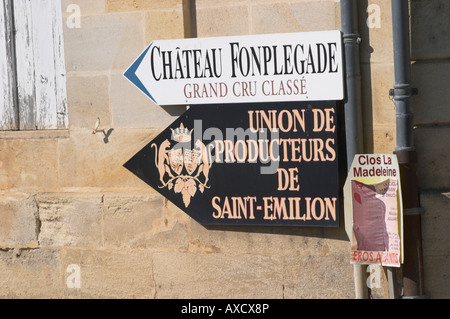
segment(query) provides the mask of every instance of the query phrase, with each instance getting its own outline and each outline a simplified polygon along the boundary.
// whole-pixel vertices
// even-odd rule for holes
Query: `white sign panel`
[[[276,34],[227,37],[182,39],[153,41],[123,75],[158,105],[171,105],[228,103],[333,100],[342,100],[344,96],[341,31],[324,31],[319,32]]]

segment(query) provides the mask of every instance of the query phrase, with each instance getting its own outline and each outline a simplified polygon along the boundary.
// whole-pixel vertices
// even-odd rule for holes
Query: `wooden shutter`
[[[63,129],[68,128],[68,122],[63,38],[61,0],[13,0],[13,18],[15,33],[15,62],[17,94],[17,111],[18,125],[16,129],[24,130],[47,129]],[[5,2],[9,0],[0,0]]]
[[[11,8],[10,0],[0,0],[0,130],[12,130],[17,128],[18,116],[17,106],[15,102],[14,58],[13,51],[13,40]]]

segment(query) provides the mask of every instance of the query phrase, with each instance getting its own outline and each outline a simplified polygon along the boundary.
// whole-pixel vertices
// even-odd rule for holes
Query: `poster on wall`
[[[402,240],[403,234],[401,190],[399,169],[396,155],[380,154],[382,155],[356,155],[344,187],[345,222],[347,234],[351,240],[351,264],[375,264],[393,267],[399,267],[403,261]]]

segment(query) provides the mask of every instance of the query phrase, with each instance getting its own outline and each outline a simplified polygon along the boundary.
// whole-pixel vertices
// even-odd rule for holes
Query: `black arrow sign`
[[[339,180],[336,103],[328,101],[316,102],[298,102],[193,106],[132,158],[124,166],[202,225],[273,225],[296,226],[339,226]]]

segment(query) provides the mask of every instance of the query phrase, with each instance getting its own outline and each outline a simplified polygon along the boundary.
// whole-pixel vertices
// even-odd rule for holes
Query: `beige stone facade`
[[[48,131],[0,131],[0,297],[7,298],[300,298],[355,298],[353,268],[350,262],[350,243],[342,224],[340,228],[222,227],[207,229],[193,220],[128,171],[122,165],[181,114],[184,107],[162,107],[155,105],[124,78],[123,73],[152,40],[185,38],[192,34],[193,20],[182,0],[62,0],[69,125],[68,130]],[[448,157],[450,150],[450,113],[447,84],[450,78],[448,21],[450,16],[450,4],[445,0],[411,0],[413,84],[420,91],[413,101],[415,113],[415,139],[419,157],[418,176],[423,209],[423,244],[426,293],[432,298],[450,298],[449,238],[450,214],[450,169]],[[327,30],[340,30],[340,1],[335,0],[196,0],[195,32],[198,37],[225,36]],[[393,153],[396,143],[395,103],[388,94],[394,83],[391,11],[390,0],[360,0],[359,5],[363,102],[364,143],[366,153]],[[381,269],[381,285],[370,290],[373,298],[389,298],[385,272]],[[74,18],[72,11],[67,11],[71,4],[77,5],[81,12],[80,27],[68,27],[67,21]],[[81,280],[78,287],[71,286],[72,273],[70,265],[77,265]],[[91,134],[97,118],[101,119],[100,127],[110,134]]]

